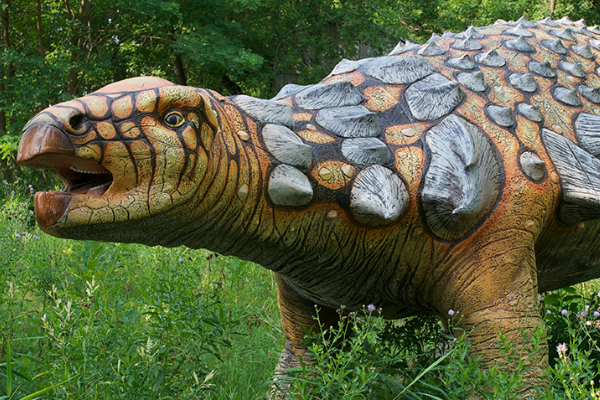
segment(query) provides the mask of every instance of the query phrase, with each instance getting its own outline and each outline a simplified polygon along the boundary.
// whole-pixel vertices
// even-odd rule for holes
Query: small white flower
[[[559,356],[564,356],[568,350],[568,345],[567,347],[566,343],[561,343],[563,344],[559,344],[556,349]]]
[[[448,315],[450,316],[454,316],[455,315],[455,311],[451,309],[448,311]]]
[[[376,311],[376,309],[377,309],[375,305],[371,303],[372,304],[367,305],[367,311],[371,313],[372,312]]]

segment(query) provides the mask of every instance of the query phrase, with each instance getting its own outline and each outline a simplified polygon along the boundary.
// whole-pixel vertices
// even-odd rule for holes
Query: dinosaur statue
[[[326,326],[338,319],[335,310],[344,304],[349,311],[374,303],[388,319],[428,312],[447,320],[449,310],[460,311],[462,327],[472,330],[472,352],[489,364],[501,356],[494,343],[500,330],[521,349],[525,344],[519,328],[538,326],[537,293],[600,277],[600,110],[599,29],[566,19],[531,22],[523,18],[515,22],[499,21],[491,26],[433,36],[425,45],[401,44],[387,56],[354,61],[342,60],[322,82],[311,86],[287,85],[270,101],[242,95],[225,97],[210,90],[175,85],[160,78],[144,77],[113,83],[84,97],[45,109],[25,126],[18,152],[19,164],[51,170],[64,181],[64,190],[35,193],[36,217],[43,231],[58,237],[209,249],[255,262],[275,272],[282,326],[287,340],[276,371],[283,374],[306,351],[301,344],[306,331],[314,328],[315,304]],[[543,384],[547,355],[543,353],[530,367],[525,395]]]

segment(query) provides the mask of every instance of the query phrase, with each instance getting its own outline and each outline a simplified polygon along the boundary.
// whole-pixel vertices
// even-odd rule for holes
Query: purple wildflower
[[[565,309],[564,308],[561,312],[562,315],[565,316],[567,315],[568,311]]]
[[[179,263],[183,263],[184,261],[184,259],[183,258],[179,258],[178,261]]]
[[[448,311],[448,315],[450,316],[454,316],[455,315],[455,311],[451,309]]]
[[[561,343],[563,344],[559,344],[556,349],[557,349],[557,354],[558,352],[559,357],[564,356],[568,350],[568,345],[567,347],[566,343]]]
[[[376,311],[376,307],[375,305],[371,303],[372,304],[367,305],[367,311],[371,313],[372,312]]]

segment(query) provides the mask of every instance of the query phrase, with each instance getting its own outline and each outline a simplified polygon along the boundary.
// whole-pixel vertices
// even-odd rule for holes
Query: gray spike
[[[469,55],[466,54],[458,58],[451,58],[448,60],[448,64],[453,67],[459,69],[467,70],[471,70],[476,68],[476,66]]]
[[[585,98],[590,101],[597,104],[600,104],[600,88],[596,87],[592,88],[585,85],[580,85],[577,89],[580,94]]]
[[[380,127],[379,120],[376,113],[370,111],[363,106],[350,106],[343,107],[323,109],[318,112],[315,120],[326,129],[339,136],[347,138],[362,137],[374,137],[380,135]]]
[[[557,22],[566,25],[572,25],[574,24],[572,20],[567,16],[566,16],[556,21]]]
[[[343,81],[327,84],[320,84],[314,85],[300,92],[295,96],[295,100],[298,105],[309,110],[356,105],[360,104],[365,99],[351,82]]]
[[[288,85],[283,86],[276,96],[270,100],[275,101],[283,99],[283,98],[291,96],[296,93],[308,87],[304,85],[290,84],[286,84]]]
[[[535,28],[537,27],[535,23],[530,21],[524,16],[522,16],[515,22],[514,23],[516,26],[521,25],[526,28]]]
[[[519,36],[517,39],[511,40],[506,41],[507,46],[512,49],[522,52],[534,52],[535,48],[530,44],[529,43],[524,36]]]
[[[458,82],[452,81],[440,74],[435,74],[415,83],[408,88],[405,93],[405,97],[410,110],[414,117],[420,121],[437,119],[451,112],[462,100],[465,96],[461,89]]]
[[[373,58],[363,59],[354,61],[352,60],[344,59],[337,64],[334,69],[330,74],[332,76],[343,74],[355,71],[357,69],[362,65],[367,62],[369,62]]]
[[[419,55],[412,55],[404,58],[388,57],[381,57],[374,59],[368,63],[364,64],[361,69],[364,73],[386,83],[395,84],[406,84],[411,83],[437,72],[437,69],[432,65],[423,57]]]
[[[583,57],[590,60],[594,59],[595,57],[589,45],[580,45],[582,46],[576,45],[572,45],[571,48],[574,52],[582,57]]]
[[[523,24],[519,24],[514,28],[509,29],[504,32],[504,33],[510,35],[528,37],[532,37],[535,35],[526,29],[526,28]]]
[[[434,32],[428,40],[427,43],[433,42],[438,40],[442,38],[442,37]]]
[[[554,36],[558,37],[565,40],[572,41],[576,41],[576,39],[571,28],[566,28],[562,30],[550,30],[549,33]]]
[[[468,51],[482,50],[483,46],[483,45],[475,40],[472,36],[467,36],[466,38],[460,41],[453,43],[452,46],[453,49]]]
[[[529,64],[529,69],[533,72],[541,76],[548,78],[556,78],[556,72],[552,67],[549,61],[541,62],[531,61]]]
[[[514,114],[513,109],[509,107],[503,107],[493,104],[487,107],[488,113],[493,122],[494,122],[498,125],[509,128],[515,125],[516,121]]]
[[[538,105],[529,105],[524,103],[520,103],[517,107],[517,111],[522,115],[531,120],[535,122],[543,122],[543,116]]]
[[[572,32],[575,33],[581,34],[590,37],[592,37],[592,34],[591,34],[586,26],[583,26],[578,28],[572,29]]]
[[[380,140],[376,138],[358,138],[356,139],[347,139],[343,141],[341,147],[342,153],[346,159],[353,163],[361,165],[380,164],[387,164],[390,160],[390,152],[386,145]]]
[[[268,191],[269,197],[274,204],[282,206],[300,206],[307,205],[312,200],[313,194],[313,189],[308,179],[300,170],[288,165],[283,164],[276,167],[271,173],[268,184]]]
[[[244,95],[239,95],[232,98],[232,99],[241,109],[254,118],[264,123],[270,123],[284,125],[292,128],[294,124],[292,108],[289,105],[269,100],[260,99]]]
[[[553,21],[550,17],[548,17],[544,19],[539,21],[538,22],[546,25],[552,27],[560,27],[560,25],[559,25]]]
[[[502,67],[506,64],[506,60],[499,55],[495,49],[493,49],[485,53],[477,54],[475,57],[476,61],[484,65],[494,67]]]
[[[545,46],[556,53],[562,55],[567,55],[569,50],[565,47],[560,39],[555,39],[557,40],[543,40],[542,43]]]
[[[594,25],[594,26],[588,28],[588,31],[591,33],[598,35],[600,35],[600,28],[599,30],[598,25]]]
[[[591,39],[590,38],[589,43],[594,49],[599,50],[600,50],[600,41],[595,39]]]
[[[446,53],[446,50],[445,50],[438,46],[436,42],[434,41],[430,41],[418,51],[418,54],[425,56],[437,56]]]
[[[397,45],[394,48],[388,55],[392,55],[401,53],[403,50],[405,46],[405,43],[401,41],[399,41]]]
[[[465,87],[473,91],[478,92],[483,92],[487,90],[487,85],[484,78],[484,74],[480,71],[472,73],[465,72],[457,74],[457,80]]]
[[[554,88],[553,93],[555,98],[559,101],[567,105],[571,106],[578,107],[582,105],[581,101],[575,89],[569,89],[561,86],[557,86],[559,87]]]
[[[456,38],[457,35],[452,32],[448,31],[444,31],[442,35],[442,38]]]
[[[586,26],[586,22],[584,18],[579,19],[581,20],[574,21],[575,24],[582,25],[584,27]]]
[[[457,240],[466,235],[482,221],[491,210],[500,192],[501,173],[499,164],[492,147],[484,134],[478,127],[455,115],[451,115],[426,133],[425,140],[431,155],[431,160],[424,178],[421,200],[427,225],[435,235],[445,240]]]
[[[309,168],[312,162],[312,148],[304,143],[298,135],[289,129],[281,125],[267,124],[262,131],[262,136],[268,151],[278,160],[283,163],[303,168]]]
[[[585,74],[582,68],[582,64],[581,63],[577,63],[575,64],[564,61],[560,61],[559,63],[559,67],[563,70],[574,76],[581,78],[585,78]]]
[[[542,129],[541,134],[544,145],[554,165],[559,176],[562,196],[558,211],[558,219],[565,224],[573,224],[584,221],[596,219],[600,217],[600,169],[600,161],[596,158],[566,138],[547,129]]]
[[[485,35],[480,33],[478,29],[472,25],[467,28],[467,30],[461,33],[459,33],[454,37],[461,39],[466,39],[467,37],[471,37],[474,39],[481,39],[485,37]]]
[[[524,173],[531,179],[535,181],[541,181],[546,174],[546,165],[544,161],[536,154],[532,152],[526,151],[521,154],[520,159],[520,163]]]
[[[514,87],[520,90],[531,93],[536,91],[537,87],[537,84],[533,76],[529,73],[523,74],[514,73],[509,76],[509,83]]]
[[[595,157],[600,157],[600,117],[596,115],[582,112],[577,117],[574,124],[576,138],[580,146]]]
[[[494,25],[505,25],[509,23],[505,20],[501,19],[497,19],[494,23]]]
[[[409,203],[409,198],[408,193],[403,183],[398,176],[388,169],[379,165],[375,165],[366,168],[357,175],[350,193],[350,206],[351,212],[355,219],[362,224],[372,227],[378,227],[390,224],[399,218],[407,208]]]

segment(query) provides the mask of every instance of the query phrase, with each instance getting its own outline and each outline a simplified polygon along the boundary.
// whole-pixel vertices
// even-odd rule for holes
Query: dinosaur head
[[[87,96],[53,106],[41,112],[24,127],[16,161],[29,167],[47,169],[56,174],[65,183],[61,191],[38,192],[35,196],[35,210],[38,223],[45,232],[59,237],[158,244],[147,231],[147,240],[139,231],[130,233],[123,226],[135,225],[138,230],[153,226],[169,229],[169,211],[188,201],[197,190],[207,169],[208,152],[220,125],[207,92],[175,84],[159,78],[134,78],[109,85]],[[138,222],[158,217],[149,223]]]

